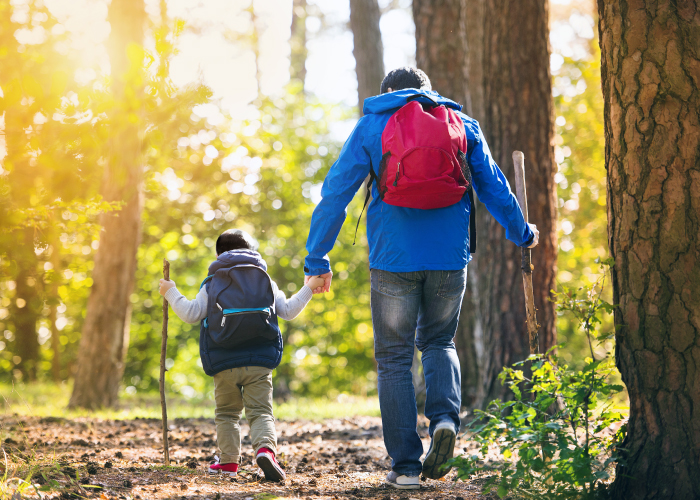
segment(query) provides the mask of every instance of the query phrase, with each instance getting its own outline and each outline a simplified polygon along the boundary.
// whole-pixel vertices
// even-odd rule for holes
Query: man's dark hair
[[[390,71],[382,81],[380,90],[382,94],[388,92],[390,87],[394,91],[410,88],[428,90],[432,90],[431,82],[425,72],[417,68],[411,67],[402,67]]]
[[[251,235],[244,231],[239,229],[230,229],[223,232],[218,238],[216,242],[216,251],[218,256],[225,252],[232,250],[245,249],[256,250],[258,246],[257,242]]]

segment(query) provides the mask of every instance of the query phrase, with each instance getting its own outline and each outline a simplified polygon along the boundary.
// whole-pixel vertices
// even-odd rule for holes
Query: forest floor
[[[246,421],[242,425],[242,462],[238,477],[232,479],[207,475],[207,468],[216,450],[216,436],[213,418],[179,418],[170,421],[169,432],[171,467],[163,466],[161,423],[159,419],[138,419],[117,420],[82,417],[67,418],[0,415],[1,445],[5,455],[0,455],[0,497],[15,500],[22,498],[92,498],[104,500],[179,499],[244,500],[303,499],[364,499],[401,500],[426,499],[472,500],[489,498],[480,494],[482,481],[469,482],[453,481],[454,470],[443,481],[425,480],[420,490],[396,490],[386,485],[383,480],[390,469],[390,462],[383,444],[381,422],[379,417],[357,417],[316,421],[302,420],[277,421],[278,458],[288,475],[284,484],[265,481],[254,462]],[[424,448],[428,449],[427,420],[421,416],[419,430],[424,439]],[[474,445],[459,439],[455,452],[473,451]]]

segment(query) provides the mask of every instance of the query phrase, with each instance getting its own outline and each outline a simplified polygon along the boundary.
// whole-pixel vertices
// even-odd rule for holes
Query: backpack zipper
[[[223,328],[225,325],[226,317],[227,316],[223,315],[222,318],[221,327]],[[216,305],[223,314],[223,309],[217,302]]]
[[[225,325],[226,317],[236,315],[256,313],[263,313],[269,316],[271,315],[270,308],[260,308],[238,309],[224,309],[217,303],[217,307],[222,311],[223,315],[221,325],[222,329]]]
[[[394,183],[393,184],[394,187],[397,187],[397,183],[399,178],[399,174],[401,162],[399,161],[397,164],[397,169]]]

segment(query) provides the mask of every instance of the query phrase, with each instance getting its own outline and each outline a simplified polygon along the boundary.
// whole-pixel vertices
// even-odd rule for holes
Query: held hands
[[[538,245],[539,237],[539,232],[535,224],[528,223],[528,224],[530,228],[533,232],[534,233],[534,237],[532,243],[527,247],[529,248],[533,248],[537,246]]]
[[[160,295],[165,296],[166,292],[170,289],[175,287],[176,285],[174,281],[170,280],[160,279],[159,284],[159,291]]]
[[[314,294],[330,291],[332,276],[332,272],[329,272],[322,275],[316,276],[305,276],[304,280],[304,284],[310,288]]]
[[[308,287],[314,291],[321,288],[325,286],[325,279],[324,279],[319,276],[310,276],[307,283],[305,283]]]

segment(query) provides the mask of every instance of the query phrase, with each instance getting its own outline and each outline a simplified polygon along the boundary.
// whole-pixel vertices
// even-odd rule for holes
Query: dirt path
[[[47,491],[38,493],[44,498],[157,499],[265,500],[279,499],[343,499],[370,498],[386,500],[431,499],[474,500],[487,498],[479,495],[480,487],[474,484],[451,481],[454,471],[443,481],[425,480],[422,490],[402,491],[387,487],[382,481],[391,467],[383,445],[380,418],[360,417],[322,422],[278,422],[279,459],[289,476],[284,484],[263,481],[254,462],[247,424],[243,424],[243,452],[242,469],[237,478],[231,479],[207,475],[206,470],[216,449],[215,427],[212,419],[176,419],[170,425],[171,468],[163,468],[160,420],[153,419],[113,421],[86,419],[3,417],[0,421],[2,447],[8,455],[10,473],[25,461],[41,465],[33,470],[33,483],[44,486]],[[428,445],[426,421],[420,427],[426,450]],[[38,497],[33,488],[22,492],[24,497]],[[463,450],[467,444],[458,440],[458,450]],[[3,464],[0,468],[0,480],[5,468]],[[25,464],[21,469],[25,475],[28,468]]]

